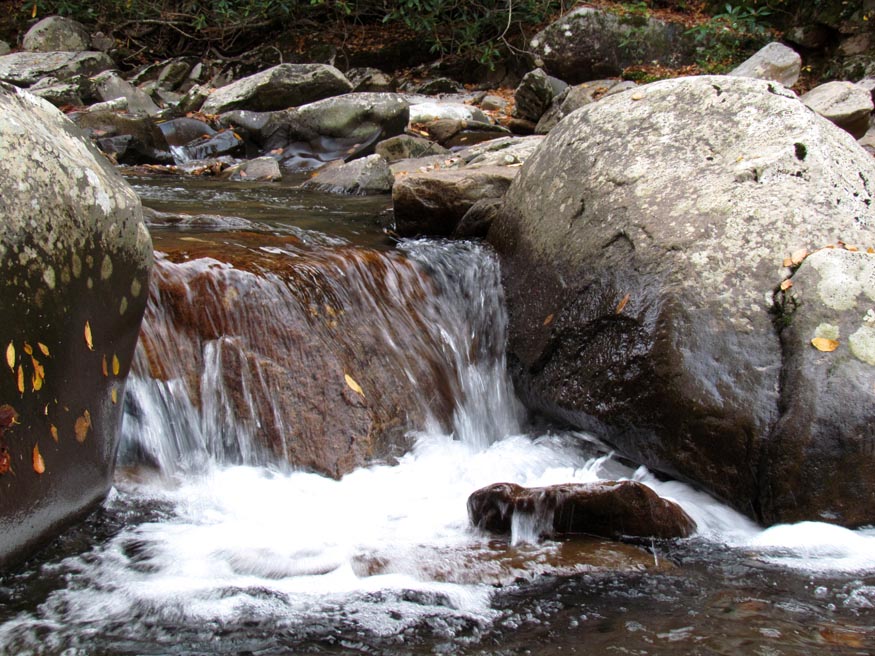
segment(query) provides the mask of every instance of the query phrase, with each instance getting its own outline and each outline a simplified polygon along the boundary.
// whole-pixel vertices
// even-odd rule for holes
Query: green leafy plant
[[[729,69],[750,50],[764,45],[772,36],[772,28],[767,24],[767,19],[773,12],[767,5],[757,6],[746,3],[736,5],[726,4],[723,11],[714,15],[709,20],[687,30],[687,34],[693,38],[698,55],[698,63],[706,72],[724,72]]]

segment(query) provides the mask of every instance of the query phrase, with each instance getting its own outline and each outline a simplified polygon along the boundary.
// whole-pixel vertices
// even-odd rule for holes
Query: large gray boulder
[[[681,24],[668,23],[648,16],[624,15],[590,7],[581,7],[571,11],[549,25],[533,37],[530,44],[537,65],[543,67],[546,72],[571,84],[618,75],[630,65],[655,62],[666,65],[675,65],[692,62],[692,42],[685,35],[686,28]]]
[[[116,63],[103,52],[92,51],[80,52],[60,52],[18,52],[0,56],[0,80],[24,87],[32,85],[42,78],[53,77],[59,80],[64,80],[80,75],[90,76],[114,68]]]
[[[846,81],[832,81],[817,86],[801,96],[802,102],[811,109],[847,131],[858,139],[865,135],[869,127],[871,114],[874,108],[871,91],[863,86]]]
[[[69,18],[58,16],[49,16],[39,21],[28,30],[22,40],[22,48],[27,51],[38,52],[71,51],[87,51],[91,45],[91,39],[89,33],[82,24]]]
[[[801,56],[792,49],[778,42],[773,42],[764,46],[752,56],[730,72],[728,75],[775,81],[787,87],[791,87],[799,79],[802,64]]]
[[[19,421],[3,433],[0,449],[10,455],[11,469],[0,468],[0,567],[25,554],[35,545],[51,537],[100,502],[111,486],[127,374],[147,297],[152,248],[137,195],[70,121],[46,101],[0,84],[0,234],[0,334],[4,370],[0,378],[0,400],[14,409]]]
[[[350,93],[282,111],[267,112],[234,111],[221,116],[221,122],[244,135],[262,152],[277,155],[287,168],[296,168],[298,163],[303,162],[311,164],[307,168],[316,168],[325,162],[341,159],[348,159],[373,153],[376,143],[404,132],[408,121],[408,104],[400,95],[392,93]]]
[[[213,91],[203,104],[202,111],[209,114],[217,114],[236,109],[242,109],[260,112],[284,109],[301,105],[352,91],[352,85],[338,69],[326,64],[280,64],[266,70],[241,79]]]
[[[638,462],[702,486],[751,516],[770,522],[803,518],[828,520],[849,525],[875,522],[875,487],[852,484],[821,494],[834,480],[865,481],[864,470],[875,468],[875,453],[860,450],[847,424],[833,423],[817,439],[832,440],[835,451],[856,454],[844,460],[852,470],[806,459],[816,448],[793,450],[808,438],[783,432],[779,456],[772,452],[780,422],[789,421],[796,406],[815,407],[819,401],[810,391],[785,384],[791,356],[776,327],[774,294],[790,271],[783,261],[801,249],[813,249],[841,239],[850,244],[873,242],[875,163],[848,134],[807,109],[794,94],[771,82],[733,77],[705,76],[662,81],[612,96],[574,112],[553,129],[513,183],[488,237],[501,255],[510,316],[509,348],[519,389],[530,406],[600,435]],[[794,499],[761,494],[792,465],[776,466],[778,456],[821,473],[804,481],[810,493]],[[852,388],[834,390],[846,406],[864,403]],[[875,366],[859,373],[870,388],[875,384]],[[861,509],[853,515],[845,510],[854,503]],[[803,303],[794,316],[808,312]]]

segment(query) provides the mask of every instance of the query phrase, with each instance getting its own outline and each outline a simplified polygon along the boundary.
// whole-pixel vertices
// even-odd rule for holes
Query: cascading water
[[[504,363],[505,318],[496,262],[485,247],[468,243],[405,242],[394,252],[365,249],[298,231],[253,232],[245,221],[233,231],[162,233],[150,302],[128,391],[120,474],[104,509],[35,563],[0,581],[0,654],[84,654],[493,653],[808,653],[819,645],[841,653],[862,653],[875,645],[871,619],[875,611],[875,534],[818,524],[761,529],[703,493],[619,463],[589,436],[560,430],[525,434]],[[497,540],[471,529],[466,512],[466,497],[479,487],[503,481],[533,486],[625,478],[639,480],[682,505],[698,524],[700,534],[689,540],[640,546],[594,540],[539,542],[544,520],[535,514],[515,517],[511,540]]]

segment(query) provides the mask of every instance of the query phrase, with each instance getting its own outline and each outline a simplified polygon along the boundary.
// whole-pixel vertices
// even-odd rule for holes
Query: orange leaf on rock
[[[59,442],[59,435],[57,427],[51,423],[50,428],[50,432],[53,439],[56,443]]]
[[[6,360],[10,370],[15,371],[15,362],[16,356],[14,344],[10,341],[9,345],[7,346],[6,353]]]
[[[24,382],[25,378],[24,377],[24,371],[22,365],[19,365],[17,372],[17,387],[20,393],[24,394],[25,389]]]
[[[45,471],[45,462],[39,450],[38,445],[35,445],[33,449],[33,467],[34,471],[38,474],[43,474]]]
[[[630,295],[628,292],[621,300],[617,305],[615,313],[619,315],[623,310],[626,306],[630,299]]]
[[[785,291],[793,286],[793,282],[789,279],[785,279],[785,280],[781,282],[780,287],[781,291]]]
[[[113,375],[118,376],[120,371],[120,362],[116,354],[112,355],[112,369]]]
[[[544,326],[548,326],[552,323],[554,318],[554,314],[549,314],[545,319],[543,323]]]
[[[102,372],[104,377],[108,376],[108,366],[107,361],[105,353],[102,357],[101,368],[102,366]]]
[[[89,350],[94,351],[92,332],[89,321],[86,321],[84,328],[84,338],[87,346]]]
[[[817,337],[811,340],[812,345],[818,350],[822,352],[831,352],[836,350],[839,345],[838,341],[822,337]]]
[[[77,418],[74,425],[74,432],[76,440],[80,443],[82,443],[86,440],[88,432],[91,426],[91,420],[89,411],[85,410],[82,416]]]
[[[358,394],[364,397],[363,391],[359,384],[348,374],[344,374],[344,378],[346,383],[348,387]]]

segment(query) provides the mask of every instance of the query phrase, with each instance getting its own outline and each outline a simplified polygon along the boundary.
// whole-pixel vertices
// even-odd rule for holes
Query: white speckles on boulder
[[[791,87],[799,78],[802,63],[800,55],[790,48],[778,42],[772,42],[762,48],[747,60],[731,71],[728,75],[775,81],[787,87]]]
[[[59,80],[64,80],[80,75],[92,75],[115,67],[114,61],[103,52],[87,51],[85,52],[19,52],[0,56],[0,80],[21,86],[28,86],[45,77],[53,77]]]
[[[145,284],[152,261],[151,241],[143,224],[142,209],[137,195],[67,118],[47,102],[4,84],[0,86],[0,255],[0,309],[13,320],[0,321],[0,341],[5,344],[42,344],[54,357],[44,363],[45,379],[23,389],[9,376],[0,376],[0,399],[11,401],[20,417],[7,445],[15,462],[27,462],[35,440],[45,456],[46,474],[38,479],[22,475],[0,477],[0,567],[51,536],[99,502],[111,486],[122,406],[105,403],[111,385],[122,391],[132,356],[146,299],[131,305],[124,317],[118,317],[118,303],[131,284]],[[77,414],[86,411],[91,425],[87,441],[46,439],[52,426],[72,426]],[[99,376],[101,353],[114,353],[121,363],[117,377]]]
[[[661,81],[605,98],[570,114],[552,130],[511,186],[488,236],[501,255],[510,315],[509,349],[519,365],[515,376],[522,392],[537,409],[598,433],[639,462],[700,484],[745,512],[767,521],[820,516],[819,500],[792,509],[783,498],[771,506],[761,498],[761,486],[773,484],[778,466],[762,456],[790,391],[781,381],[785,355],[774,326],[771,297],[787,273],[782,261],[801,248],[814,249],[837,241],[861,245],[875,241],[875,161],[845,132],[807,109],[790,91],[773,82],[738,77],[706,76]],[[835,521],[853,524],[863,515],[841,512]],[[809,351],[813,329],[823,318],[803,332]],[[804,303],[793,317],[808,312]]]
[[[875,257],[866,253],[853,253],[840,250],[842,256],[837,256],[833,253],[834,249],[822,249],[809,256],[806,260],[806,264],[814,268],[821,276],[817,287],[820,302],[828,308],[840,311],[849,310],[857,307],[858,297],[862,294],[871,301],[875,301]]]
[[[43,52],[64,51],[87,51],[91,44],[90,36],[84,26],[78,22],[69,18],[58,16],[50,16],[41,20],[31,27],[24,36],[22,42],[23,49],[27,51]]]

